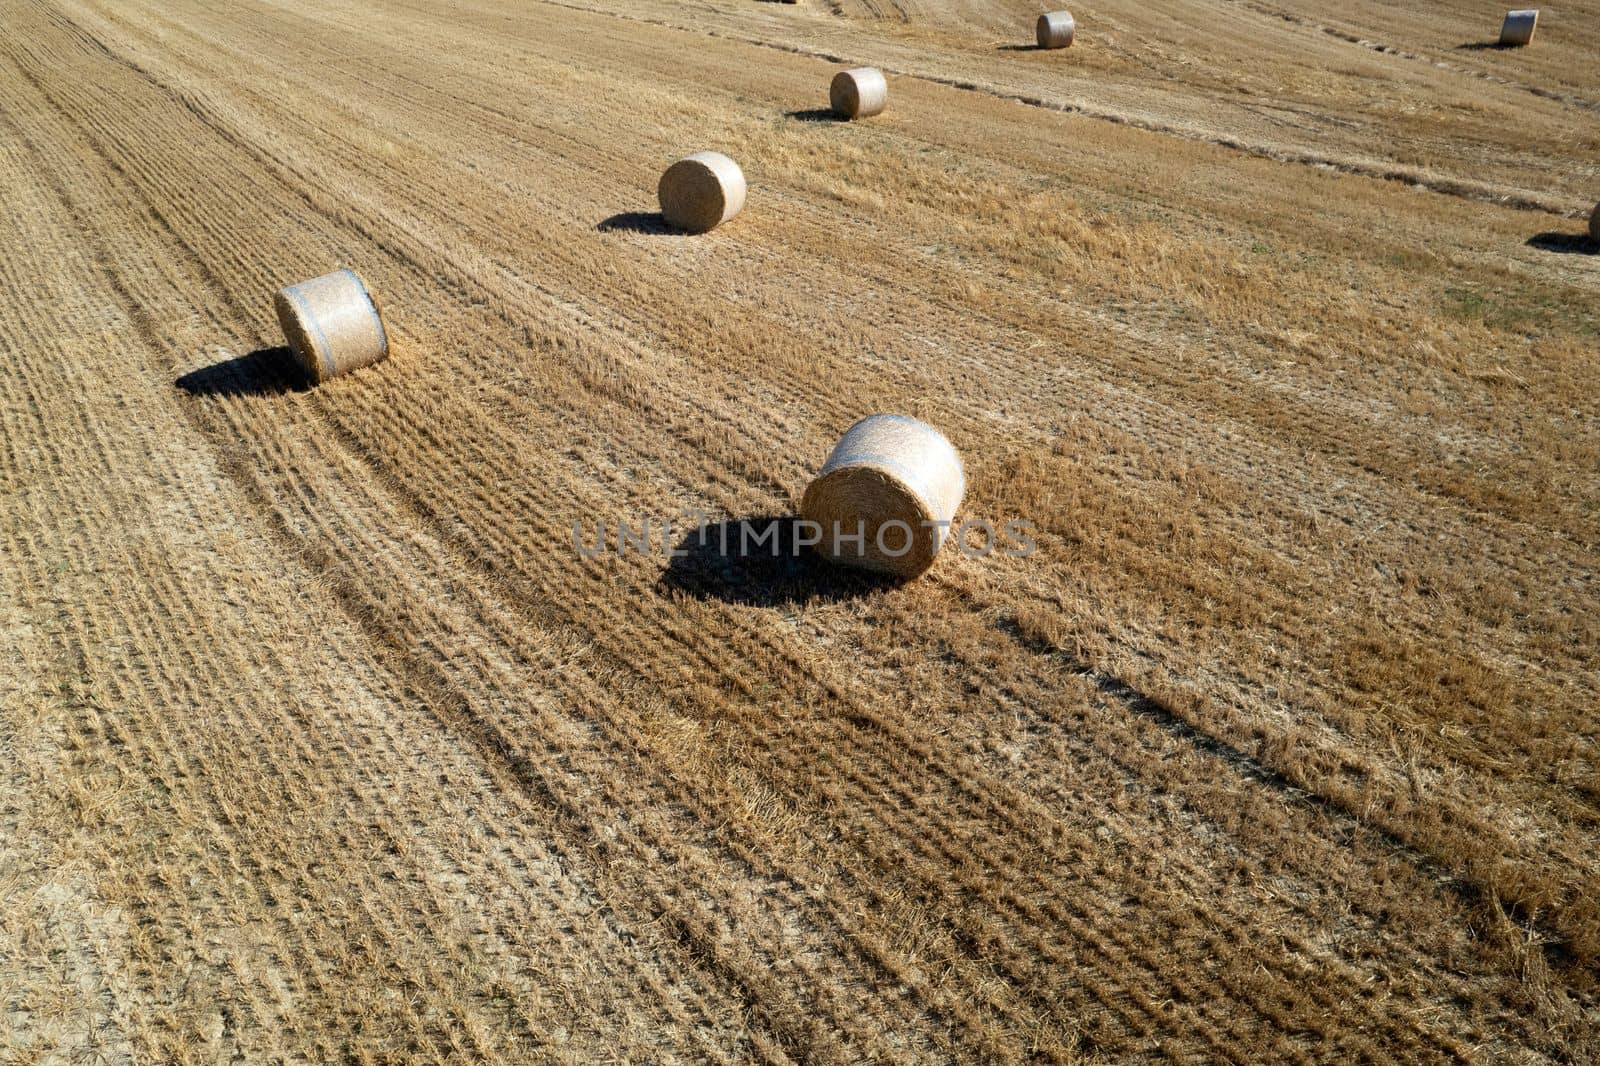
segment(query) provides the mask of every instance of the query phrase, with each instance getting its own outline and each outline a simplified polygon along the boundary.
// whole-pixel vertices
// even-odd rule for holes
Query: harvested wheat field
[[[1503,5],[1109,0],[1074,6],[1071,49],[1033,48],[1039,5],[1010,0],[466,0],[446,6],[415,0],[15,0],[0,35],[0,351],[0,1057],[8,1062],[869,1061],[1596,1062],[1600,1049],[1600,257],[1584,233],[1600,188],[1600,2],[1546,8],[1530,48],[1495,49]],[[794,553],[801,494],[847,428],[876,412],[937,426],[965,464],[960,518],[992,522],[1003,544],[986,556],[947,545],[925,575],[898,583]],[[350,267],[381,301],[388,359],[311,387],[295,370],[272,304],[279,289]],[[725,152],[749,180],[744,210],[708,234],[677,233],[657,215],[656,181],[675,159]],[[885,72],[893,105],[867,122],[832,119],[830,79],[862,65]],[[782,554],[741,547],[739,523],[772,518]],[[654,551],[617,550],[617,524],[646,521]],[[1010,521],[1031,523],[1031,554],[1006,541]]]

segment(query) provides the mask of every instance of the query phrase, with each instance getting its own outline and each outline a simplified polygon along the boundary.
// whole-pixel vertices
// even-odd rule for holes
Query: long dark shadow
[[[307,390],[311,385],[287,346],[260,349],[191,371],[176,379],[175,386],[194,396],[278,395]]]
[[[763,607],[812,602],[850,600],[899,585],[899,580],[832,564],[797,541],[798,515],[760,515],[708,524],[702,529],[692,529],[674,545],[676,554],[657,583],[657,592],[683,592],[696,598]],[[616,550],[614,529],[609,547]]]
[[[827,123],[843,123],[849,121],[829,108],[810,108],[806,109],[791,110],[785,113],[785,117],[804,122]]]
[[[1535,235],[1526,242],[1528,246],[1560,254],[1570,254],[1593,255],[1600,254],[1600,244],[1586,235],[1555,231],[1547,231]]]
[[[600,232],[629,232],[653,235],[675,235],[679,232],[668,224],[660,212],[646,212],[630,211],[612,215],[597,224],[596,229]]]

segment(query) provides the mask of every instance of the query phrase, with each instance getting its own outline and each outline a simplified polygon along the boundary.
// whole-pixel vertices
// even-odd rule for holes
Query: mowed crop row
[[[1591,261],[1526,242],[1565,219],[1283,162],[910,77],[868,128],[808,121],[834,65],[746,40],[548,4],[229,6],[75,2],[24,7],[0,50],[10,218],[32,256],[6,255],[6,427],[8,624],[28,639],[6,723],[19,758],[5,859],[20,884],[6,989],[26,1046],[104,1041],[139,1057],[549,1054],[681,1058],[1443,1058],[1519,1051],[1580,1061],[1595,1048],[1595,620],[1596,442]],[[923,583],[890,590],[772,561],[579,556],[572,525],[702,509],[719,519],[787,514],[838,431],[874,409],[910,412],[944,427],[968,458],[968,514],[1037,524],[1031,558],[944,559]],[[384,298],[397,354],[380,368],[308,393],[282,377],[269,293],[341,263],[358,266]],[[706,239],[666,237],[644,218],[662,164],[701,146],[729,150],[753,181],[746,214]],[[905,40],[853,22],[863,61]],[[728,2],[715,19],[780,18]],[[1575,105],[1535,97],[1551,124]]]

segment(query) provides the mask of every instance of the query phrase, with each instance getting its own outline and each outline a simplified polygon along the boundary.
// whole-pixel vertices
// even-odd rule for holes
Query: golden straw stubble
[[[295,357],[309,379],[317,385],[332,378],[386,359],[390,351],[380,307],[361,278],[352,270],[344,269],[281,289],[274,299],[276,314]]]
[[[875,116],[884,110],[887,100],[887,82],[881,71],[875,68],[864,67],[842,71],[835,75],[830,85],[830,103],[833,111],[840,116],[853,119]]]
[[[678,161],[665,171],[658,184],[658,198],[663,216],[671,226],[690,233],[705,233],[733,217],[743,208],[747,191],[744,175],[736,162],[722,153],[703,150]]]
[[[931,566],[947,537],[965,490],[964,471],[957,451],[937,429],[912,417],[888,414],[868,416],[851,427],[832,450],[818,476],[807,486],[801,505],[802,517],[821,528],[821,542],[816,549],[833,562],[907,578],[921,574]],[[850,539],[860,532],[861,542]]]

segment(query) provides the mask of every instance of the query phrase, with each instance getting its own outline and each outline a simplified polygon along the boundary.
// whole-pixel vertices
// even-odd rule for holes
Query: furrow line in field
[[[1244,7],[1269,17],[1302,27],[1369,50],[1408,61],[1425,63],[1436,69],[1516,89],[1581,111],[1600,112],[1600,102],[1573,94],[1556,91],[1541,85],[1532,84],[1409,50],[1386,42],[1375,40],[1348,30],[1318,22],[1288,10],[1252,0],[1234,0]]]
[[[968,92],[975,92],[1030,107],[1080,116],[1087,119],[1132,127],[1165,136],[1203,143],[1282,163],[1336,171],[1375,180],[1401,183],[1436,194],[1572,219],[1583,217],[1590,207],[1570,202],[1563,203],[1522,190],[1498,187],[1467,179],[1430,176],[1423,171],[1399,165],[1256,144],[1229,133],[1167,123],[1133,113],[1096,107],[1084,101],[1051,99],[1032,93],[1012,91],[968,79],[879,64],[886,74],[929,82]],[[558,0],[536,0],[540,3],[587,15],[647,24],[692,36],[707,37],[854,66],[863,64],[860,56],[850,57],[806,46],[762,39],[736,32],[691,27],[667,20],[603,10]]]

